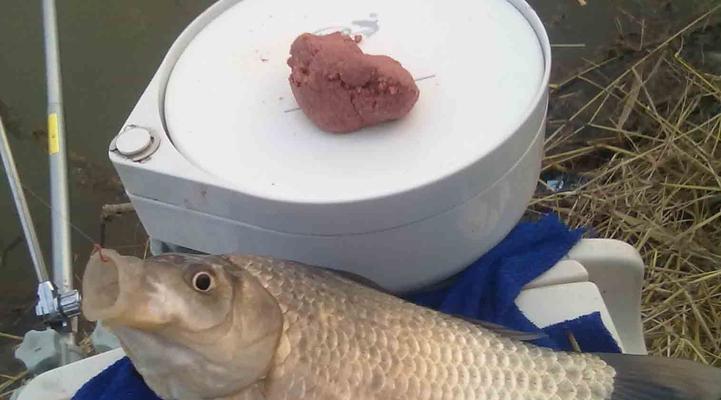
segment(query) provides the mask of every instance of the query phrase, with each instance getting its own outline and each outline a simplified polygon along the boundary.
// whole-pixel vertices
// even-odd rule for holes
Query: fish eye
[[[205,272],[197,272],[193,277],[192,281],[194,289],[201,292],[207,292],[211,290],[214,286],[214,279],[209,273]]]

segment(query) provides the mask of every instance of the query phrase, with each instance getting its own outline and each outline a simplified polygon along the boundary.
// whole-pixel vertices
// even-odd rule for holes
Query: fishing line
[[[92,245],[94,250],[91,254],[93,254],[95,250],[100,251],[101,258],[105,263],[105,257],[101,254],[102,247],[100,243],[92,238],[89,234],[84,231],[79,227],[77,225],[73,224],[69,217],[63,214],[60,214],[60,218],[69,224],[70,227],[84,239]],[[21,183],[21,188],[31,195],[34,199],[47,208],[52,212],[50,213],[56,213],[48,202],[47,202],[40,196],[31,189],[25,185]]]

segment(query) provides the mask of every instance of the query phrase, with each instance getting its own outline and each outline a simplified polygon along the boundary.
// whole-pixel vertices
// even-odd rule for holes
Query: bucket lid
[[[421,219],[455,206],[499,179],[522,156],[538,130],[540,119],[529,132],[521,127],[544,99],[547,74],[542,42],[524,14],[531,11],[524,2],[501,0],[464,0],[453,4],[439,0],[352,0],[287,2],[282,0],[242,0],[218,16],[193,38],[175,63],[166,87],[164,109],[166,128],[175,147],[193,164],[222,181],[233,190],[278,207],[278,213],[267,212],[263,215],[282,215],[289,231],[297,231],[292,216],[307,213],[321,217],[317,206],[336,205],[338,219],[328,216],[305,233],[346,233],[388,228]],[[337,31],[364,36],[360,46],[365,53],[389,55],[399,61],[416,79],[421,94],[415,107],[405,118],[345,135],[321,132],[298,108],[287,80],[290,70],[286,63],[291,43],[300,33],[331,33]],[[519,135],[514,146],[502,146]]]

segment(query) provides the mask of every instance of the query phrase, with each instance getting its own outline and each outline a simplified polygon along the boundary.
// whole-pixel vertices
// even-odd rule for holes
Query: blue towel
[[[534,341],[537,345],[559,350],[573,350],[567,333],[572,332],[582,350],[588,352],[620,352],[618,346],[603,324],[598,312],[540,330],[524,316],[515,304],[515,300],[524,286],[538,277],[559,262],[581,238],[583,234],[582,229],[570,230],[554,215],[548,215],[537,222],[525,222],[518,224],[506,238],[460,274],[449,287],[433,291],[414,294],[407,299],[412,302],[447,313],[490,322],[523,332],[544,334],[544,338]]]
[[[618,345],[605,328],[598,313],[583,316],[571,321],[563,322],[540,330],[527,319],[515,305],[515,300],[523,287],[556,264],[581,238],[583,230],[570,230],[555,216],[549,215],[536,222],[522,222],[500,243],[461,273],[446,288],[413,294],[406,297],[409,301],[447,313],[490,322],[523,332],[544,334],[543,338],[536,340],[535,344],[559,350],[572,351],[568,333],[572,332],[581,349],[588,352],[620,352]],[[148,388],[127,358],[123,358],[84,385],[72,399],[76,400],[159,400]]]

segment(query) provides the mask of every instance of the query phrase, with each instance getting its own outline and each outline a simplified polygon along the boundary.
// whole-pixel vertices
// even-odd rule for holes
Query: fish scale
[[[347,279],[329,270],[268,258],[243,256],[163,255],[142,260],[107,249],[92,256],[83,274],[83,312],[89,321],[102,321],[111,328],[148,386],[164,400],[524,400],[721,400],[721,373],[719,369],[684,360],[616,354],[585,354],[550,351],[516,339],[524,336],[500,327],[466,321],[412,304]],[[198,287],[196,278],[202,276],[211,282],[210,287]],[[104,289],[114,281],[118,291]]]
[[[344,398],[342,394],[353,394],[353,399],[426,399],[430,400],[519,399],[608,399],[613,388],[613,369],[589,355],[560,355],[503,337],[475,325],[425,309],[350,282],[330,272],[300,268],[290,263],[278,266],[262,262],[250,262],[244,266],[278,301],[285,317],[283,335],[291,345],[289,356],[273,367],[266,381],[268,400],[289,400],[302,391],[304,398],[323,400]]]

